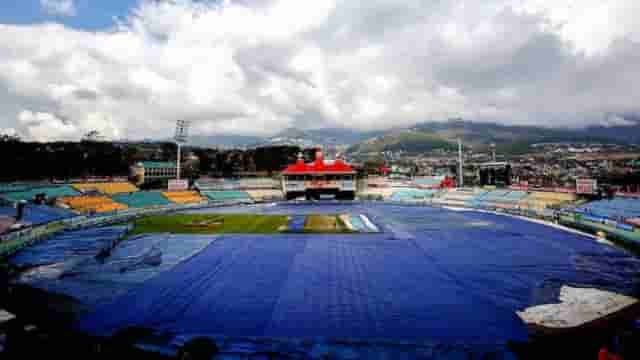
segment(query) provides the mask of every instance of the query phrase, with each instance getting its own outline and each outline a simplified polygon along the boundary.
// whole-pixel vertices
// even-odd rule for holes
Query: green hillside
[[[416,152],[427,152],[439,149],[455,149],[456,145],[452,142],[435,134],[420,132],[407,131],[407,132],[394,133],[371,139],[356,145],[349,150],[354,153],[382,152],[383,151],[403,151],[411,153]]]
[[[465,147],[471,148],[475,151],[484,151],[488,149],[491,143],[495,143],[498,152],[513,154],[519,154],[527,152],[532,144],[547,142],[600,142],[609,143],[617,141],[599,136],[596,133],[566,129],[557,129],[529,126],[510,126],[491,123],[479,123],[461,120],[452,120],[445,122],[423,123],[412,128],[403,130],[396,130],[379,137],[373,138],[352,146],[348,151],[352,154],[358,154],[375,153],[383,151],[402,151],[415,154],[429,152],[437,149],[452,150],[457,149],[457,139],[461,138]]]

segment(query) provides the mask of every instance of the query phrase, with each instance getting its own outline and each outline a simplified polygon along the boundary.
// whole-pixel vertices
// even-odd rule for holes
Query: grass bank
[[[135,221],[131,235],[150,233],[160,233],[197,234],[222,234],[226,233],[265,234],[271,234],[283,232],[287,228],[288,217],[284,215],[235,214],[178,214],[176,215],[161,215],[146,217]]]
[[[340,219],[339,215],[308,215],[305,220],[304,231],[306,233],[351,233],[352,231],[348,229],[348,228],[342,219]]]

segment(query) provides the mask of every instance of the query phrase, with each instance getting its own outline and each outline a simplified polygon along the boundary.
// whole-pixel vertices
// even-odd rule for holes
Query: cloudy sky
[[[0,131],[39,141],[77,138],[94,129],[111,139],[163,138],[170,135],[176,119],[192,119],[195,134],[271,134],[285,128],[347,127],[361,129],[380,129],[457,117],[478,121],[577,127],[595,124],[627,125],[629,116],[640,114],[640,22],[635,19],[640,12],[640,0],[363,0],[228,0],[224,1],[186,0],[4,0],[0,20]]]

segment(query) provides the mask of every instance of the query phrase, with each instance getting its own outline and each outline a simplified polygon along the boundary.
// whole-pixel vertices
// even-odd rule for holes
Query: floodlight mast
[[[181,164],[180,166],[181,160],[181,145],[187,142],[190,123],[188,120],[176,120],[176,127],[174,139],[177,145],[177,158],[176,165],[177,165],[176,172],[176,179],[180,181]]]
[[[459,186],[461,189],[464,185],[463,172],[463,157],[462,142],[461,138],[458,138],[458,158],[459,172],[458,170],[459,178]]]

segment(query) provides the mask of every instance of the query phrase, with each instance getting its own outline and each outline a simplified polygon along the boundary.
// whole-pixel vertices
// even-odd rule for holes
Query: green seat
[[[123,193],[112,196],[112,199],[117,202],[127,205],[129,207],[138,208],[142,207],[159,206],[169,205],[170,203],[160,192],[148,191],[139,191],[137,192],[127,193]]]
[[[212,201],[220,201],[241,200],[251,200],[251,199],[248,193],[243,191],[206,191],[201,193]]]
[[[31,188],[27,190],[10,192],[0,195],[2,197],[8,200],[15,202],[25,200],[32,200],[36,195],[44,193],[47,198],[55,198],[59,197],[76,196],[81,194],[71,187],[67,185],[63,185],[61,186],[55,186],[37,187]]]

